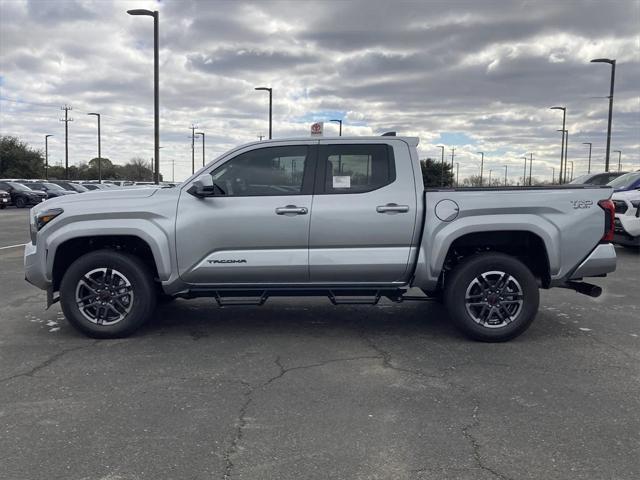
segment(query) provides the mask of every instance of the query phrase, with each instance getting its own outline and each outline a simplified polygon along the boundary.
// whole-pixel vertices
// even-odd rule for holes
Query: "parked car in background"
[[[22,208],[33,205],[37,205],[47,199],[46,193],[33,190],[23,184],[13,181],[6,181],[0,180],[0,189],[8,192],[11,198],[11,202],[18,208]]]
[[[627,173],[611,181],[607,185],[614,188],[614,192],[633,190],[640,188],[640,171]]]
[[[88,191],[87,188],[77,183],[66,180],[48,180],[48,182],[58,185],[64,189],[70,191],[74,191],[78,193],[83,193]]]
[[[614,193],[612,200],[615,206],[614,235],[614,242],[623,246],[633,248],[640,248],[640,190],[634,190]]]
[[[110,190],[118,187],[115,186],[110,184],[100,183],[82,183],[82,187],[83,186],[89,190],[93,191],[98,190]]]
[[[580,176],[569,182],[569,184],[578,185],[604,185],[628,172],[601,172],[599,173],[595,173],[587,174]]]
[[[47,182],[27,181],[22,182],[18,182],[34,190],[41,191],[46,193],[47,198],[53,198],[62,196],[67,195],[73,195],[78,193],[78,192],[67,190],[56,184]]]
[[[11,198],[9,193],[4,190],[0,190],[0,209],[4,209],[11,204]]]

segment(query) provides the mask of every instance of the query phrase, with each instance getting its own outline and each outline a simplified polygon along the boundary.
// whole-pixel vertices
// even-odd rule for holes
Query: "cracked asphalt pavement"
[[[640,256],[619,248],[618,272],[597,282],[606,292],[596,300],[562,289],[542,292],[540,313],[530,330],[516,340],[502,344],[484,344],[467,341],[451,327],[445,310],[439,304],[415,303],[333,307],[326,299],[276,299],[262,307],[218,307],[210,300],[178,300],[157,310],[154,321],[130,339],[96,341],[79,335],[67,325],[57,305],[45,311],[45,294],[23,281],[22,247],[4,248],[28,241],[27,211],[11,209],[0,212],[0,478],[37,480],[232,479],[640,479],[640,312],[637,293]]]

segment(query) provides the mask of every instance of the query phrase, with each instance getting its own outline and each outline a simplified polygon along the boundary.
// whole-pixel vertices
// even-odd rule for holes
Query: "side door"
[[[401,141],[379,141],[371,140],[355,141],[325,140],[320,142],[311,222],[309,260],[311,281],[315,283],[386,284],[407,281],[409,259],[414,242],[417,217],[417,196],[409,146]]]
[[[308,241],[315,162],[316,142],[278,144],[274,142],[264,147],[254,145],[238,151],[216,163],[208,170],[219,193],[215,197],[199,198],[188,193],[189,182],[181,191],[177,212],[176,227],[176,246],[179,274],[186,283],[201,285],[254,285],[308,282]]]

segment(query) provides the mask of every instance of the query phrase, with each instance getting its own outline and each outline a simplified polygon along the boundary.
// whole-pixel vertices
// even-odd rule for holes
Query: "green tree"
[[[454,184],[454,176],[452,171],[451,164],[445,161],[444,166],[441,161],[437,161],[430,158],[420,161],[422,172],[423,180],[425,188],[434,187],[452,187]]]
[[[44,176],[44,162],[43,153],[39,150],[32,149],[25,143],[13,136],[0,136],[0,178],[39,178]]]
[[[100,167],[102,179],[116,179],[116,169],[114,164],[107,158],[101,158]],[[99,159],[96,157],[89,161],[87,168],[86,174],[89,179],[99,179],[99,172],[98,163]]]

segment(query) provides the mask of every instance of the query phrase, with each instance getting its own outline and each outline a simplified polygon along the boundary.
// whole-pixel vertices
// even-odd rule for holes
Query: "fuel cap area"
[[[435,213],[436,217],[442,221],[447,222],[453,221],[457,217],[459,213],[459,208],[458,204],[454,201],[449,199],[443,199],[436,204],[435,209]]]

